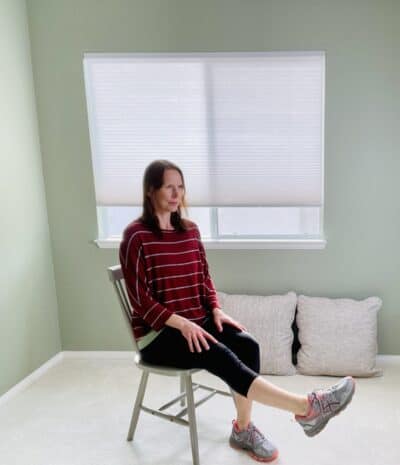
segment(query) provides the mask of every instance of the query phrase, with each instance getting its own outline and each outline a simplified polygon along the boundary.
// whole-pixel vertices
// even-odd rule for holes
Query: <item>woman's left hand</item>
[[[219,332],[223,332],[223,323],[228,324],[242,331],[246,331],[246,328],[240,323],[235,320],[225,313],[222,309],[218,308],[214,308],[212,312],[213,316],[214,322]]]

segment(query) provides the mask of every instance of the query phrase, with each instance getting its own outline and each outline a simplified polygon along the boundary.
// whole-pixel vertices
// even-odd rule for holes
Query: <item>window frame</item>
[[[218,215],[217,210],[221,207],[210,206],[210,215],[211,237],[204,237],[203,242],[207,249],[323,249],[326,245],[326,239],[324,233],[324,172],[325,150],[325,140],[324,136],[325,128],[325,65],[323,71],[322,98],[322,105],[323,109],[321,125],[322,136],[321,155],[321,199],[319,224],[320,228],[320,233],[316,235],[285,235],[281,234],[271,235],[240,235],[233,237],[230,235],[221,235],[218,231]],[[112,236],[107,238],[101,237],[93,241],[99,248],[118,248],[121,238],[118,236]],[[91,103],[90,98],[89,86],[85,83],[88,98],[87,103],[89,109]],[[100,237],[101,228],[99,214],[97,209],[97,219],[98,233]],[[98,54],[116,56],[130,54]],[[285,52],[295,54],[304,52]],[[89,127],[91,132],[91,124],[89,120]],[[238,209],[244,206],[237,205]],[[96,141],[91,140],[91,145]],[[324,55],[324,65],[325,63],[325,53]],[[89,53],[88,55],[97,55]]]
[[[320,208],[320,221],[321,229],[320,234],[296,235],[265,235],[261,236],[251,235],[242,235],[235,237],[218,234],[217,207],[208,207],[210,210],[210,217],[211,237],[203,237],[202,241],[206,249],[213,250],[238,250],[242,249],[246,250],[257,249],[287,249],[291,250],[324,249],[327,242],[322,229],[323,209],[323,205]],[[92,241],[100,248],[110,248],[118,249],[121,241],[121,235],[114,235],[107,237],[100,237]],[[101,232],[100,228],[104,224],[100,218],[101,214],[99,207],[97,210],[99,233]],[[197,223],[200,229],[201,231],[201,224]]]

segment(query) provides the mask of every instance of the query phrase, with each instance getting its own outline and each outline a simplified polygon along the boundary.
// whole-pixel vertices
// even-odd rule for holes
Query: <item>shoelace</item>
[[[318,391],[313,391],[312,394],[313,397],[312,402],[312,406],[316,401],[319,406],[322,413],[333,412],[333,407],[339,404],[338,400],[336,398],[334,389],[331,388],[324,390],[318,395]]]
[[[250,437],[250,441],[256,445],[257,445],[261,443],[265,440],[265,437],[258,428],[251,424],[249,427]]]

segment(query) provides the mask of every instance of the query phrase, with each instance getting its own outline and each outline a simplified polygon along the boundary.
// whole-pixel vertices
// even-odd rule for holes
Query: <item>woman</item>
[[[253,401],[290,411],[309,437],[320,432],[331,418],[345,408],[353,396],[355,384],[351,377],[344,378],[337,384],[326,390],[316,390],[306,395],[297,395],[276,387],[259,376],[259,348],[257,343],[241,324],[230,317],[220,308],[214,286],[210,277],[205,253],[197,226],[181,216],[181,210],[186,207],[184,178],[181,170],[171,162],[164,160],[156,160],[149,165],[145,171],[143,182],[143,212],[141,217],[128,225],[124,232],[120,248],[120,261],[133,311],[133,331],[144,361],[154,364],[186,368],[203,368],[224,380],[232,388],[237,412],[229,442],[233,447],[246,450],[255,460],[268,462],[278,457],[278,449],[251,423],[251,410]]]

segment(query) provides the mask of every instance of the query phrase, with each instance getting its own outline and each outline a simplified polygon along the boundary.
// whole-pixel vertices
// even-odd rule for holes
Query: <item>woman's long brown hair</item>
[[[181,176],[184,188],[185,188],[184,176],[181,169],[173,163],[167,160],[154,160],[145,170],[143,180],[143,209],[142,214],[139,220],[153,231],[162,236],[162,231],[159,224],[158,217],[156,216],[154,207],[149,193],[157,190],[162,187],[164,180],[164,172],[168,169],[176,170]],[[180,231],[185,231],[186,227],[182,215],[181,206],[186,210],[185,194],[176,212],[171,212],[171,223],[175,230]]]

